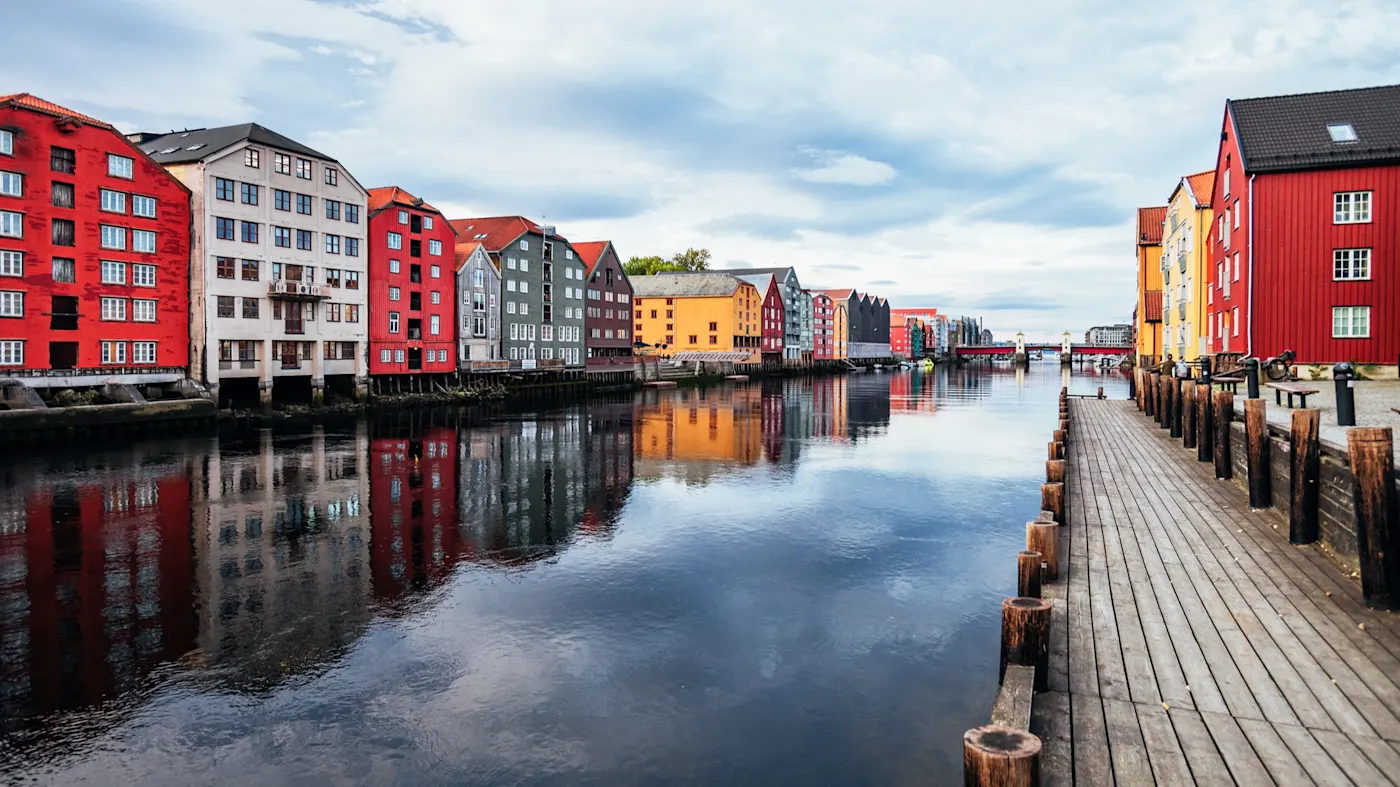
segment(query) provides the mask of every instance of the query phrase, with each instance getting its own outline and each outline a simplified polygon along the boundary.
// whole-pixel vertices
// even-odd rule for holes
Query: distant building
[[[663,273],[632,278],[634,320],[635,340],[656,349],[656,354],[667,356],[680,352],[703,352],[756,354],[760,352],[761,333],[760,324],[764,301],[756,287],[737,277],[720,272],[698,273]],[[779,339],[774,342],[775,352],[782,351]],[[781,327],[772,335],[780,336]]]
[[[480,241],[458,241],[455,248],[457,301],[460,318],[457,328],[458,360],[460,368],[465,371],[490,368],[503,360],[500,331],[500,304],[501,276],[496,264]]]
[[[753,285],[762,298],[761,322],[760,327],[761,335],[760,350],[769,360],[786,358],[785,342],[787,330],[791,324],[788,318],[788,308],[783,289],[777,274],[772,272],[736,273],[732,274],[741,280]]]
[[[1137,208],[1137,281],[1138,299],[1136,311],[1135,331],[1138,341],[1136,350],[1141,364],[1150,365],[1160,362],[1163,353],[1162,320],[1162,232],[1167,206]]]
[[[738,276],[769,274],[773,275],[778,285],[783,307],[783,358],[787,360],[800,360],[803,349],[803,324],[808,318],[804,316],[803,302],[800,296],[802,289],[794,268],[790,267],[734,269],[718,271]]]
[[[836,359],[835,334],[835,309],[832,298],[825,291],[804,291],[805,296],[811,299],[813,304],[813,359],[819,361]]]
[[[993,333],[987,329],[983,329],[981,332],[981,339],[980,343],[984,346],[989,346],[994,344]]]
[[[369,366],[371,375],[441,373],[456,372],[457,356],[454,306],[456,301],[456,233],[438,209],[398,187],[372,188],[368,195],[369,227]],[[326,320],[339,318],[331,305]]]
[[[586,292],[585,345],[589,365],[605,367],[610,364],[632,362],[633,349],[631,331],[633,324],[632,287],[611,241],[577,242],[574,247],[586,266],[587,284]]]
[[[1112,347],[1129,346],[1132,338],[1133,326],[1129,324],[1118,324],[1109,326],[1096,326],[1089,329],[1085,335],[1085,343],[1091,346],[1107,346]]]

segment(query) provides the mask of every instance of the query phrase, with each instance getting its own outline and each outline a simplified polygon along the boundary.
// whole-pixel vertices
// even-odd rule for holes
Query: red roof
[[[610,241],[596,241],[592,242],[582,242],[570,244],[586,266],[588,275],[591,276],[596,266],[600,260],[606,248],[610,245]]]
[[[87,124],[109,129],[114,129],[111,125],[105,122],[39,98],[27,93],[17,93],[0,97],[0,106],[8,104],[51,115],[58,118],[72,118]]]
[[[1149,290],[1144,293],[1144,320],[1147,322],[1162,322],[1162,292],[1159,290]]]
[[[498,252],[513,241],[525,234],[531,232],[543,234],[541,227],[533,221],[520,216],[472,218],[449,220],[460,239],[480,241],[489,252]],[[565,240],[562,236],[554,235],[557,240]]]
[[[1201,206],[1210,205],[1216,173],[1213,169],[1187,176],[1185,179],[1194,197],[1196,205]]]
[[[1162,241],[1162,226],[1166,216],[1167,206],[1139,208],[1137,212],[1138,216],[1138,245],[1160,245]]]
[[[456,270],[460,271],[462,267],[478,247],[482,247],[482,243],[478,241],[469,241],[456,242],[454,250],[456,266]]]
[[[372,214],[392,204],[397,204],[406,207],[411,207],[441,214],[436,208],[403,189],[397,186],[372,188],[368,190],[368,198],[367,211]]]
[[[852,288],[837,288],[833,289],[816,290],[815,292],[820,292],[827,295],[834,301],[847,301],[853,292]]]

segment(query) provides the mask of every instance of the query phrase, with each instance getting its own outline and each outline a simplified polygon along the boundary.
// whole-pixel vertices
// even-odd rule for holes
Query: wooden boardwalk
[[[1250,512],[1244,492],[1215,474],[1126,401],[1074,400],[1068,453],[1069,525],[1061,534],[1061,579],[1043,588],[1053,607],[1049,691],[1035,696],[1032,729],[1042,740],[1045,785],[1313,784],[1400,785],[1400,617],[1363,606],[1359,587],[1314,546],[1289,546],[1286,523],[1272,512]]]

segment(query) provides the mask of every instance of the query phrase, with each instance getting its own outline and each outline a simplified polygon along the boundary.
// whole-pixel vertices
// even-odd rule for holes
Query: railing
[[[308,282],[278,279],[269,281],[269,292],[270,296],[317,298],[329,298],[330,294],[325,286]]]
[[[135,366],[103,366],[68,369],[24,369],[8,367],[0,367],[0,377],[26,377],[31,378],[88,376],[99,377],[129,374],[176,374],[185,375],[187,371],[185,367]]]

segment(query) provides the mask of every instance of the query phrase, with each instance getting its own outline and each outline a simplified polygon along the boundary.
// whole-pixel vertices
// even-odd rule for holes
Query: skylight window
[[[161,154],[167,154],[175,152],[179,150],[179,147],[170,147],[160,151]]]
[[[1330,137],[1334,143],[1345,143],[1358,141],[1358,137],[1352,125],[1348,123],[1330,124],[1327,127]]]
[[[205,147],[205,143],[201,143],[185,148],[186,151],[195,151]]]

